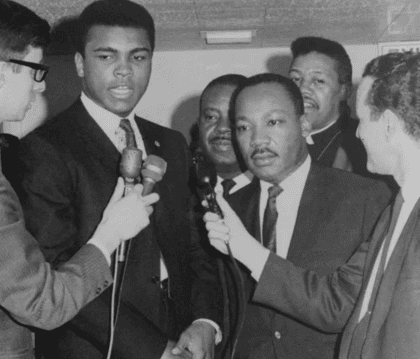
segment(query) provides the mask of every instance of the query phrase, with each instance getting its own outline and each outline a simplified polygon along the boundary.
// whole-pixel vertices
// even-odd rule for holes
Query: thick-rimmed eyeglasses
[[[43,82],[49,70],[49,68],[47,65],[19,60],[13,59],[9,59],[8,62],[29,67],[34,70],[34,80],[37,82]]]

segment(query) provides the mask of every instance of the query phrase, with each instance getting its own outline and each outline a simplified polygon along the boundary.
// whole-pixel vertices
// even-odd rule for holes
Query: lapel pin
[[[156,147],[160,147],[160,143],[158,141],[154,141],[154,143]]]

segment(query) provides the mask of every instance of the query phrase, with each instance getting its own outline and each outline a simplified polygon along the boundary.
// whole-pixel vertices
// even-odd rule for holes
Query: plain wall
[[[162,125],[181,131],[189,142],[189,130],[198,117],[198,98],[203,88],[214,78],[227,73],[238,73],[248,76],[263,72],[273,72],[286,75],[291,61],[289,48],[258,48],[260,49],[226,50],[178,51],[158,52],[154,53],[152,74],[148,89],[138,105],[136,111],[139,115]],[[36,104],[23,123],[4,123],[4,132],[13,133],[20,137],[43,121],[47,117],[51,117],[69,106],[78,96],[80,92],[80,82],[75,71],[73,56],[56,56],[47,58],[46,62],[52,67],[47,78],[47,89],[44,95],[47,101],[48,111],[45,111],[44,106]],[[378,48],[376,44],[370,45],[350,45],[345,47],[348,52],[353,64],[353,81],[356,85],[360,80],[365,64],[378,55]]]

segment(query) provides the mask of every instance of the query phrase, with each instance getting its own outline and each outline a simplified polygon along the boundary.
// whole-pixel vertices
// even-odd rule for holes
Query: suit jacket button
[[[156,284],[160,284],[160,277],[157,275],[154,276],[153,275],[151,279],[152,283]]]
[[[109,282],[107,281],[105,281],[104,284],[105,287],[108,287],[109,286]]]
[[[281,337],[281,333],[279,331],[275,331],[274,335],[276,339],[280,339]]]
[[[101,288],[97,288],[96,290],[96,294],[98,295],[102,292]]]

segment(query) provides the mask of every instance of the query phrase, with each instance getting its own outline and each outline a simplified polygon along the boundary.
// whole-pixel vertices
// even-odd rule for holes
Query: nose
[[[132,70],[130,64],[128,60],[122,59],[124,60],[121,60],[115,70],[115,75],[121,77],[125,77],[131,74],[132,74]]]
[[[312,83],[309,81],[305,79],[302,79],[299,85],[299,89],[301,90],[302,95],[309,94],[312,92]]]
[[[45,81],[39,82],[34,81],[34,91],[37,92],[41,93],[45,91],[46,87],[46,85]]]
[[[264,129],[259,128],[255,128],[252,133],[251,140],[251,146],[256,147],[269,144],[270,142],[270,137],[268,131]]]
[[[222,134],[231,132],[231,125],[228,116],[221,116],[217,124],[216,129],[217,132]]]

